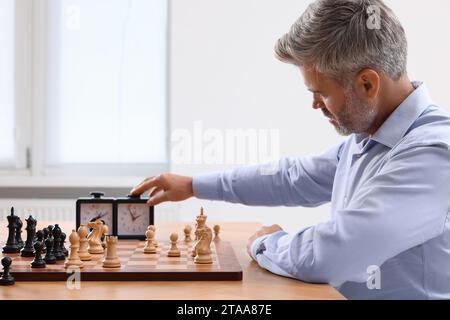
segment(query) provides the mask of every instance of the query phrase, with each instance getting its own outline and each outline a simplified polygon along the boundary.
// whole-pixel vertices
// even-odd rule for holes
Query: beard
[[[346,90],[344,94],[346,102],[340,113],[335,115],[335,119],[332,123],[338,133],[343,136],[348,136],[352,134],[359,134],[368,131],[374,122],[376,115],[375,107],[359,98],[352,90]]]

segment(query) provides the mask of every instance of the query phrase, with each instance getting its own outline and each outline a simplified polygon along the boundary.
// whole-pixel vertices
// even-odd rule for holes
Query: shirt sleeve
[[[328,283],[336,286],[348,281],[364,283],[369,278],[368,269],[371,265],[379,267],[387,260],[407,250],[438,236],[444,232],[445,224],[450,211],[450,152],[448,148],[436,146],[423,146],[403,151],[390,159],[377,175],[368,180],[351,199],[347,208],[337,211],[333,219],[293,234],[278,232],[256,240],[253,244],[251,250],[253,256],[262,267],[280,275],[293,277],[307,282]]]
[[[284,158],[277,162],[260,165],[246,166],[222,172],[211,173],[194,176],[193,181],[194,196],[201,199],[218,200],[257,206],[297,206],[314,207],[330,201],[333,184],[340,153],[344,143],[342,143],[322,155],[297,158]]]

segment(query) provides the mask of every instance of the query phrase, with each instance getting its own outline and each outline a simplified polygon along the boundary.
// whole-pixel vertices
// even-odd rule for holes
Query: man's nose
[[[312,106],[313,109],[319,109],[323,108],[323,103],[319,101],[313,101]]]

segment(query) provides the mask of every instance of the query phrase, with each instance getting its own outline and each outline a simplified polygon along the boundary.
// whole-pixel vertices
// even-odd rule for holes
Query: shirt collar
[[[355,136],[357,145],[362,152],[368,147],[370,140],[372,140],[392,148],[402,139],[408,130],[419,117],[429,106],[433,104],[425,84],[421,82],[412,82],[413,86],[416,88],[412,94],[406,98],[392,114],[388,118],[371,138],[366,134],[358,134]]]

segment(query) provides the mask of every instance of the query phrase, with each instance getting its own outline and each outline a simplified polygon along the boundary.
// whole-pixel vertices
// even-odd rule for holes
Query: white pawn
[[[117,268],[121,266],[121,263],[117,255],[117,248],[118,237],[116,236],[107,236],[106,239],[107,244],[106,255],[105,259],[103,261],[103,267],[106,268]]]
[[[192,227],[190,225],[186,225],[184,229],[185,239],[184,241],[186,242],[190,242],[192,241],[191,236]]]
[[[151,230],[155,233],[153,234],[156,234],[156,229],[154,225],[149,225],[147,229],[147,230]],[[155,237],[154,235],[153,244],[156,247],[158,247],[158,244],[156,240],[155,241]]]
[[[171,246],[170,250],[168,252],[168,256],[171,257],[180,257],[180,251],[177,247],[178,234],[176,233],[172,233],[170,236]]]
[[[154,231],[150,229],[146,231],[146,244],[144,248],[144,253],[149,254],[153,254],[157,252],[156,248],[154,245]]]
[[[88,251],[88,247],[89,245],[87,237],[88,231],[86,226],[85,225],[81,225],[78,229],[78,235],[80,239],[80,245],[78,251],[78,253],[80,260],[84,261],[88,261],[92,259],[91,255]]]
[[[80,238],[75,230],[71,230],[73,231],[69,237],[70,244],[70,254],[68,259],[65,264],[65,268],[75,266],[81,268],[85,267],[83,263],[80,259],[78,255],[79,242]]]
[[[214,236],[214,241],[220,241],[219,232],[220,234],[220,226],[218,225],[214,225],[213,230],[214,230],[215,238]]]

